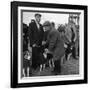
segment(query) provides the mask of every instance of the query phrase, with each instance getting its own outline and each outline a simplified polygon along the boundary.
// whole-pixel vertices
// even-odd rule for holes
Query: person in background
[[[51,26],[54,30],[55,28],[55,23],[53,22],[51,22]]]
[[[65,53],[64,56],[63,55],[61,62],[62,60],[61,64],[62,63],[66,62],[64,61],[67,60],[67,53],[66,52],[67,48],[67,44],[65,44],[69,42],[69,41],[65,34],[65,25],[62,24],[58,26],[57,30],[59,31],[60,35],[61,38],[64,44]]]
[[[79,34],[79,25],[77,25],[76,28],[77,37],[75,43],[76,53],[77,59],[79,56],[79,37],[80,39]]]
[[[28,50],[28,26],[27,25],[23,23],[23,65],[22,74],[25,78],[25,76],[29,76],[30,68],[30,58],[26,59],[26,55],[28,58],[28,53],[29,55]]]
[[[73,58],[77,60],[76,53],[76,49],[75,45],[77,37],[76,28],[76,26],[74,22],[71,22],[71,28],[72,34],[71,41],[73,45],[72,52],[72,54]]]
[[[65,29],[66,34],[65,32],[65,34],[68,39],[70,47],[71,45],[72,47],[72,55],[74,59],[78,59],[76,57],[76,53],[75,42],[77,37],[75,23],[72,21],[70,21]]]
[[[30,41],[30,47],[32,47],[32,67],[33,69],[37,69],[40,59],[40,52],[41,52],[40,48],[42,44],[43,36],[44,32],[43,27],[40,23],[41,19],[41,14],[37,13],[35,15],[35,20],[32,20],[30,24],[29,25],[29,34],[28,32]]]
[[[23,23],[23,52],[27,50],[28,50],[28,26],[27,25]]]

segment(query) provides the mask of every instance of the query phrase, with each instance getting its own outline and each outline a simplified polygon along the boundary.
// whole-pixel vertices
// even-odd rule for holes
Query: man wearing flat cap
[[[31,23],[29,25],[29,35],[30,41],[30,45],[32,48],[32,68],[36,69],[38,64],[39,59],[40,57],[39,58],[40,49],[38,48],[40,48],[42,44],[43,34],[44,34],[43,27],[40,23],[41,19],[41,14],[37,13],[35,15],[35,20],[31,20]]]
[[[52,27],[52,24],[48,21],[46,21],[43,25],[43,26],[46,32],[47,31],[48,31],[46,43],[46,47],[48,44],[48,48],[47,53],[51,53],[53,55],[54,65],[55,63],[54,72],[53,70],[54,74],[57,74],[61,72],[61,66],[60,61],[61,63],[61,58],[64,54],[65,53],[64,48],[64,44],[62,38],[61,39],[59,31]]]
[[[38,16],[42,17],[41,16],[41,14],[37,13],[36,12],[35,17]]]

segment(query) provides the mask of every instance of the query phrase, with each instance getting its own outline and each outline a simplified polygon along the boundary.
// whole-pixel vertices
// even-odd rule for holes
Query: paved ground
[[[61,73],[58,74],[60,75],[68,75],[75,74],[79,74],[79,60],[78,59],[76,60],[71,58],[69,61],[63,61],[65,62],[61,64]],[[52,68],[47,67],[46,69],[40,72],[38,68],[37,70],[33,72],[33,76],[41,76],[54,75],[51,71],[54,69]]]
[[[79,60],[72,59],[68,61],[67,61],[63,64],[62,65],[62,69],[60,70],[62,70],[61,74],[64,75],[77,74],[79,74]]]

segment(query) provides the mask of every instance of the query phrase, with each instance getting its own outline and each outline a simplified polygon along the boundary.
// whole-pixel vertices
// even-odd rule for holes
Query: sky
[[[42,15],[41,19],[41,23],[42,25],[45,21],[49,20],[51,22],[55,22],[56,27],[58,27],[59,24],[63,24],[68,23],[68,20],[69,14],[65,14],[55,13],[39,13]],[[28,26],[31,21],[31,19],[35,19],[34,15],[36,15],[34,14],[38,12],[23,12],[23,23],[27,24]]]

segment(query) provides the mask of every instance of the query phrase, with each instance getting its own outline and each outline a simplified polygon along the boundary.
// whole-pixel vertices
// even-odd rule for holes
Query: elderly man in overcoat
[[[43,25],[46,31],[48,30],[50,32],[48,32],[46,44],[48,44],[48,51],[47,52],[52,54],[53,55],[54,65],[55,63],[54,71],[52,71],[56,74],[60,73],[61,71],[61,58],[64,54],[65,53],[64,48],[64,44],[62,39],[61,39],[59,31],[52,27],[51,23],[48,21],[46,21]]]

